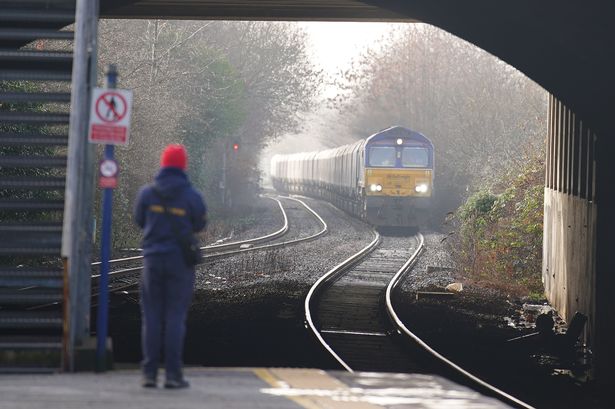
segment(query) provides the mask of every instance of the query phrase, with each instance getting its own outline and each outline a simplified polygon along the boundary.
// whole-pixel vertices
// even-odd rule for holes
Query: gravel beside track
[[[418,262],[408,274],[400,289],[404,292],[413,292],[424,289],[442,289],[449,284],[455,282],[454,273],[454,263],[450,255],[441,242],[446,239],[446,235],[429,231],[422,231],[424,238],[424,249],[419,258]]]
[[[225,243],[245,240],[266,235],[282,227],[283,223],[283,216],[276,201],[263,197],[258,197],[248,210],[246,208],[245,220],[226,237]],[[214,243],[209,241],[201,245],[209,245]]]
[[[250,252],[227,257],[205,264],[197,269],[196,289],[189,317],[185,359],[186,363],[213,366],[250,366],[265,365],[324,366],[314,360],[326,355],[303,326],[303,301],[310,287],[322,274],[372,241],[371,227],[326,203],[306,198],[301,198],[326,221],[329,227],[329,233],[313,241],[278,249]],[[114,339],[116,358],[120,361],[136,361],[140,358],[139,341],[140,320],[137,294],[116,295],[112,312],[110,332]],[[291,230],[282,240],[308,236],[320,230],[322,225],[296,201],[283,200],[284,206],[288,211]],[[241,236],[247,238],[270,232],[281,225],[281,220],[273,225],[264,217],[259,217],[258,222],[264,226],[260,232],[255,228]],[[322,357],[328,366],[330,357]]]
[[[258,251],[231,256],[200,266],[197,271],[197,291],[228,291],[228,297],[246,298],[239,288],[250,287],[267,282],[262,291],[269,293],[271,288],[275,289],[278,282],[286,282],[309,286],[330,268],[357,251],[371,241],[370,227],[327,204],[310,199],[302,199],[329,224],[329,233],[315,241],[272,250]],[[317,233],[323,226],[297,202],[282,199],[284,206],[287,210],[291,231],[278,241],[287,241]]]
[[[340,368],[303,326],[303,303],[310,286],[324,273],[368,244],[372,238],[369,226],[324,202],[301,198],[324,218],[329,226],[329,234],[315,240],[281,249],[251,252],[224,258],[200,267],[197,274],[197,288],[189,317],[185,354],[186,364],[212,366],[282,366]],[[504,390],[541,407],[548,407],[554,396],[561,407],[605,407],[596,394],[571,387],[571,379],[557,378],[526,363],[527,356],[520,356],[504,343],[507,339],[533,331],[510,327],[504,318],[518,319],[520,306],[523,302],[500,292],[464,282],[462,293],[451,295],[423,294],[427,292],[443,293],[446,285],[456,281],[454,263],[447,250],[446,235],[423,230],[425,249],[416,265],[401,285],[393,300],[400,317],[410,329],[437,350],[460,365]],[[110,333],[113,339],[115,359],[119,362],[138,362],[140,358],[140,319],[137,293],[111,294]],[[279,209],[273,200],[260,199],[253,215],[246,215],[251,221],[248,228],[233,236],[234,241],[268,234],[283,225]],[[288,211],[291,227],[300,227],[284,238],[310,235],[320,228],[320,224],[296,202],[284,200],[285,207],[297,209]]]
[[[454,262],[443,243],[447,235],[424,231],[425,249],[417,264],[404,281],[400,292],[392,298],[400,318],[410,330],[437,351],[466,370],[504,391],[538,408],[556,407],[561,408],[604,408],[612,406],[590,386],[583,387],[575,380],[564,372],[551,371],[548,366],[538,366],[541,349],[519,343],[511,343],[506,341],[535,331],[534,325],[510,325],[525,320],[523,304],[528,301],[470,282],[464,282],[461,293],[442,295],[445,286],[460,280],[454,269]]]

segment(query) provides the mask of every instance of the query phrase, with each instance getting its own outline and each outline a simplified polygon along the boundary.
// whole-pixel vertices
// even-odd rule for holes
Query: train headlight
[[[427,184],[425,183],[420,183],[415,186],[415,191],[418,193],[425,193],[427,192],[429,188]]]
[[[398,138],[396,141],[397,145],[401,145],[403,144],[403,140],[402,138]]]
[[[380,184],[371,184],[370,187],[370,191],[374,192],[378,192],[382,191],[383,188],[382,187]]]

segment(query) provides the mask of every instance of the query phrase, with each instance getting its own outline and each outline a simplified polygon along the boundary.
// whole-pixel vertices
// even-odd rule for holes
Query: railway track
[[[313,240],[327,233],[328,227],[325,221],[314,210],[301,200],[289,197],[280,197],[286,200],[290,200],[299,203],[310,214],[316,219],[321,226],[319,231],[311,235],[290,240],[273,243],[268,243],[279,239],[288,233],[289,229],[289,225],[288,216],[280,200],[275,198],[264,196],[277,202],[283,215],[284,221],[283,227],[272,233],[259,237],[223,244],[200,247],[205,253],[203,257],[205,263],[219,258],[248,252],[272,249],[279,247],[283,247]],[[116,268],[109,273],[110,276],[119,276],[140,271],[143,267],[142,262],[143,256],[134,256],[125,258],[110,260],[109,263],[116,266],[126,263],[133,263],[138,262],[138,265],[122,268]],[[100,276],[99,274],[95,274],[91,276],[96,281]],[[91,264],[94,266],[100,265],[100,262]]]
[[[266,235],[249,239],[220,244],[214,244],[201,247],[201,250],[207,252],[211,251],[212,255],[221,254],[219,255],[229,254],[233,254],[243,246],[267,242],[284,236],[289,231],[289,224],[287,214],[280,200],[268,196],[264,196],[265,198],[276,201],[284,220],[283,225],[280,229]],[[133,256],[109,260],[109,265],[116,266],[126,264],[131,264],[140,263],[143,259],[143,255]],[[135,267],[121,269],[117,268],[110,272],[110,275],[119,275],[141,270],[143,265],[139,264]],[[96,268],[100,266],[101,262],[93,262],[91,265]],[[93,279],[99,278],[99,274],[93,274]]]
[[[284,222],[282,228],[263,236],[227,243],[204,246],[200,248],[205,252],[202,265],[224,257],[255,251],[269,250],[315,240],[328,232],[328,226],[321,216],[302,200],[294,198],[279,196],[279,198],[263,196],[276,201],[282,213]],[[136,291],[138,280],[131,276],[143,269],[143,255],[110,260],[109,262],[114,268],[109,274],[109,294],[120,293],[128,294]],[[279,242],[290,230],[289,218],[280,199],[287,200],[297,203],[318,222],[321,227],[317,232],[309,235]],[[100,274],[93,274],[92,307],[96,307],[99,294],[97,286]],[[47,309],[59,305],[60,301],[31,306],[29,310]],[[94,262],[91,266],[98,267],[101,262]]]
[[[280,199],[268,196],[263,196],[269,199],[274,200],[278,205],[283,217],[284,222],[282,228],[263,236],[227,243],[200,247],[205,252],[201,265],[221,258],[248,252],[268,250],[314,240],[327,233],[328,226],[321,216],[302,200],[289,197],[280,197],[281,199],[293,201],[301,205],[310,215],[314,217],[321,226],[320,230],[313,234],[306,236],[284,241],[274,242],[284,237],[290,231],[290,225],[288,215]],[[110,264],[117,266],[123,263],[139,264],[128,267],[116,268],[108,273],[113,279],[110,283],[110,293],[125,292],[136,287],[139,282],[122,277],[141,271],[143,267],[142,263],[143,255],[119,259],[110,260]],[[92,278],[95,284],[100,276],[99,274],[93,274]],[[98,292],[95,288],[92,295],[94,299],[98,296]],[[92,263],[96,266],[101,263]]]
[[[407,239],[383,237],[374,231],[374,238],[370,244],[323,275],[310,289],[304,303],[306,324],[317,339],[338,363],[348,371],[408,372],[415,373],[425,372],[439,374],[472,387],[487,395],[493,396],[515,407],[532,408],[531,406],[489,384],[450,361],[433,349],[417,336],[400,320],[395,308],[396,288],[402,283],[417,261],[424,246],[423,236],[419,233],[415,236]]]

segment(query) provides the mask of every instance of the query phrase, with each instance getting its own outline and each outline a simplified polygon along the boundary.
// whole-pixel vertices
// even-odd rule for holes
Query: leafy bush
[[[543,201],[544,166],[542,159],[529,159],[517,175],[510,174],[497,186],[492,187],[499,195],[486,190],[481,190],[470,197],[457,213],[459,232],[455,247],[461,274],[467,279],[491,287],[498,288],[517,295],[535,295],[544,293],[541,279],[542,253]]]
[[[465,221],[486,215],[488,215],[493,208],[498,198],[497,196],[487,191],[482,190],[476,193],[470,197],[467,201],[460,209],[460,218]]]

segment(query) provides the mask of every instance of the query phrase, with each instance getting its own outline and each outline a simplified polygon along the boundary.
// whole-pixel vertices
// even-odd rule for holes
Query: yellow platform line
[[[274,388],[278,388],[283,387],[284,384],[275,376],[267,369],[255,369],[254,372],[257,376],[266,382]],[[317,405],[309,399],[305,397],[301,396],[285,396],[289,399],[301,406],[307,409],[321,409],[323,408]]]
[[[373,409],[382,408],[382,406],[360,401],[356,399],[338,399],[343,396],[349,397],[353,395],[347,385],[323,371],[314,369],[282,368],[254,369],[255,374],[279,392],[275,395],[286,397],[306,409]]]

